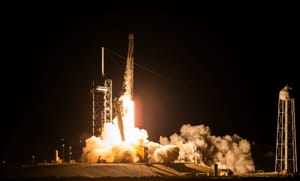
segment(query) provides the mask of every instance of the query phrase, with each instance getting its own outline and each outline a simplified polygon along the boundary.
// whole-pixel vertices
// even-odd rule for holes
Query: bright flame
[[[123,113],[124,115],[122,116],[124,129],[125,141],[125,142],[133,144],[140,145],[147,140],[148,136],[147,132],[138,128],[135,128],[134,115],[134,101],[130,99],[130,96],[122,95],[124,96],[121,96],[120,100],[123,104]],[[114,122],[116,124],[118,120],[115,117]],[[122,138],[119,135],[120,139]]]
[[[121,96],[119,100],[123,103],[123,113],[122,118],[124,130],[125,139],[124,143],[125,142],[128,144],[133,144],[142,146],[143,144],[147,142],[148,135],[146,130],[135,128],[134,123],[134,104],[133,100],[131,100],[129,96]],[[120,129],[118,125],[118,119],[116,116],[113,120],[113,124],[109,123],[105,123],[101,138],[110,145],[116,144],[120,144],[122,142],[121,138]]]
[[[122,100],[123,106],[123,110],[124,116],[122,117],[123,119],[124,130],[125,136],[125,140],[129,141],[129,143],[132,139],[136,138],[133,131],[134,129],[134,104],[133,100],[130,100],[130,97],[125,95],[120,98],[121,102]]]

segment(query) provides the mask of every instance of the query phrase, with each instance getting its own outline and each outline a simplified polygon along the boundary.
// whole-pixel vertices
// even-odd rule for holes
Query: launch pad
[[[234,179],[253,178],[253,180],[258,178],[263,179],[268,179],[272,180],[275,178],[280,178],[281,181],[285,178],[298,180],[294,177],[278,177],[276,174],[265,174],[257,173],[241,175],[214,175],[213,170],[201,166],[193,163],[167,163],[161,164],[157,163],[153,164],[137,163],[107,163],[91,164],[78,163],[74,164],[51,164],[25,165],[21,167],[8,168],[0,168],[0,179],[36,179],[40,180],[47,179],[76,179],[118,179],[122,178],[133,179],[135,178],[140,179],[158,179],[160,180],[166,178],[171,179],[190,179],[188,178],[197,179]]]
[[[47,164],[33,165],[23,166],[19,168],[10,168],[2,169],[3,173],[0,175],[5,178],[45,178],[49,177],[62,178],[82,177],[87,178],[115,178],[128,177],[132,178],[149,177],[177,177],[200,176],[205,176],[211,174],[207,172],[207,168],[198,167],[193,164],[176,163],[163,164],[127,163],[107,163],[89,164],[78,163],[74,164]]]

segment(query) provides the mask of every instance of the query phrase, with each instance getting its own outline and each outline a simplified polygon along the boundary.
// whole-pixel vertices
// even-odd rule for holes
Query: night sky
[[[48,3],[34,2],[10,3],[2,6],[1,18],[2,30],[1,67],[2,100],[1,159],[9,163],[30,163],[33,153],[39,161],[54,159],[55,149],[60,149],[62,137],[66,145],[72,145],[75,159],[79,159],[84,139],[92,135],[92,106],[90,90],[93,81],[100,78],[101,45],[105,47],[106,77],[113,79],[113,90],[114,98],[122,94],[122,84],[128,45],[128,33],[134,33],[134,59],[135,63],[134,94],[136,109],[137,126],[148,131],[149,140],[158,142],[160,136],[169,136],[174,133],[178,133],[182,124],[204,124],[210,127],[213,135],[220,136],[237,134],[246,139],[264,152],[275,151],[278,93],[288,83],[295,90],[296,118],[299,111],[297,101],[299,86],[297,77],[299,54],[298,46],[299,38],[299,10],[294,2],[279,2],[261,3],[233,1],[220,1],[189,3],[182,1],[176,3],[172,1],[164,4],[153,1],[139,3],[126,1],[107,4],[74,2],[64,3],[52,1]],[[271,159],[271,169],[275,165]]]

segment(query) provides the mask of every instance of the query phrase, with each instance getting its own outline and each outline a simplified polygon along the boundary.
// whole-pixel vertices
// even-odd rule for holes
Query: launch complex
[[[105,80],[103,85],[95,85],[93,80],[93,86],[91,90],[92,98],[92,135],[97,136],[101,135],[102,132],[106,123],[113,123],[113,110],[117,118],[118,126],[120,133],[122,141],[125,141],[124,132],[124,127],[122,118],[123,112],[123,107],[121,100],[116,97],[112,99],[113,95],[112,94],[112,79],[106,79],[104,71],[104,47],[101,48],[101,58],[101,78]],[[126,70],[124,76],[125,80],[123,86],[125,90],[124,95],[128,96],[131,101],[133,99],[134,75],[134,59],[133,55],[134,49],[134,37],[131,33],[128,38],[129,40],[128,52],[126,66]]]
[[[26,166],[21,169],[1,170],[1,176],[6,178],[43,177],[85,177],[92,178],[133,177],[137,178],[144,177],[208,177],[235,177],[239,178],[244,177],[272,177],[293,176],[298,173],[297,166],[296,134],[295,117],[295,104],[293,95],[289,86],[285,86],[279,93],[275,169],[273,172],[256,172],[250,149],[250,143],[246,140],[237,135],[216,136],[212,135],[208,126],[202,125],[183,125],[180,130],[180,134],[174,134],[169,137],[160,137],[160,143],[153,142],[148,140],[148,135],[146,130],[135,127],[133,94],[134,86],[134,38],[133,34],[129,34],[128,54],[127,54],[123,85],[124,91],[120,97],[113,97],[113,83],[112,79],[106,78],[104,70],[104,48],[101,49],[101,74],[98,81],[94,81],[91,89],[92,103],[92,136],[86,140],[85,145],[82,150],[81,163],[76,163],[58,162],[58,153],[56,152],[56,164],[37,164]]]

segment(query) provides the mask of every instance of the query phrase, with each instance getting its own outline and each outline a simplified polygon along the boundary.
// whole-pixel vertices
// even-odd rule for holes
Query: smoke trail
[[[170,138],[160,137],[160,143],[163,145],[173,145],[179,147],[179,155],[176,162],[196,162],[210,167],[211,166],[217,163],[220,168],[227,168],[231,169],[235,173],[247,173],[255,170],[253,159],[251,158],[250,145],[248,141],[235,134],[232,136],[226,135],[222,137],[216,136],[211,135],[209,127],[204,125],[200,125],[192,126],[189,124],[182,126],[180,130],[180,135],[176,134],[171,135]]]
[[[124,81],[123,86],[125,90],[125,91],[124,95],[129,96],[130,96],[131,100],[133,96],[134,78],[134,59],[133,55],[134,49],[134,38],[133,34],[130,34],[128,38],[129,39],[128,52],[127,58],[126,67],[124,75]]]

